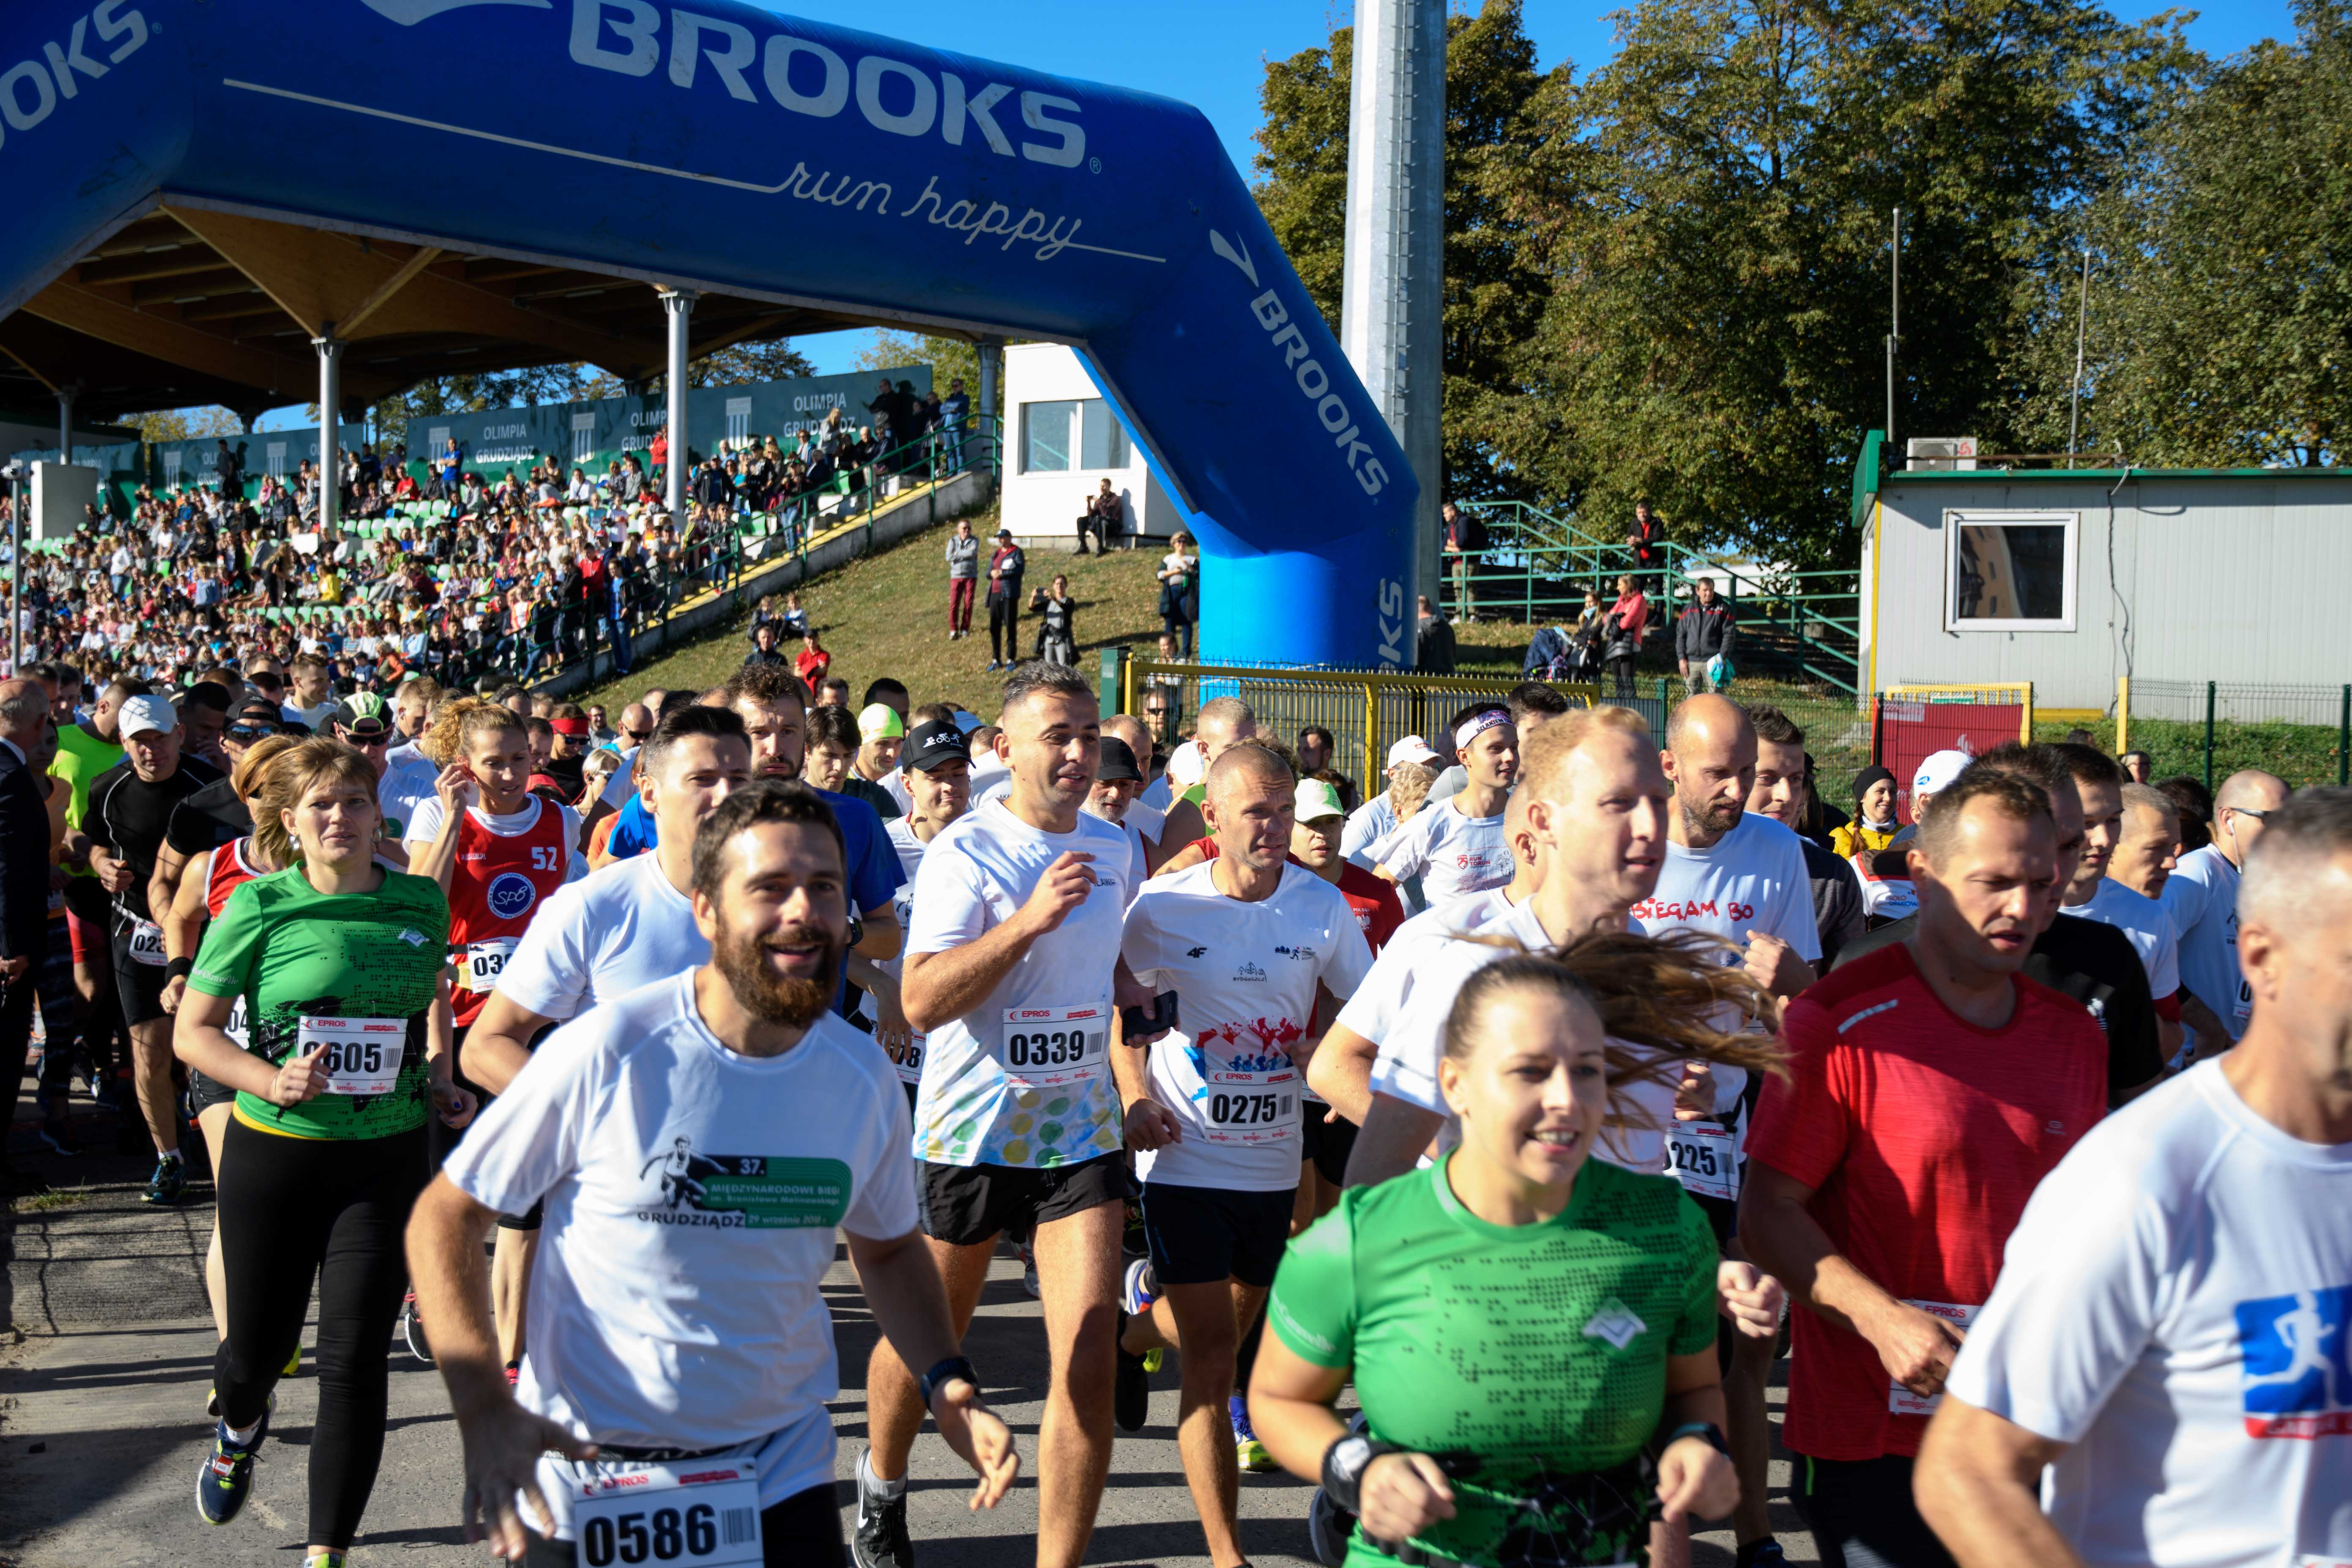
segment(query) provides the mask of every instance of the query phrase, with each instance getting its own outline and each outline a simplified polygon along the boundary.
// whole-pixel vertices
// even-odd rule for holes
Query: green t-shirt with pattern
[[[248,1092],[236,1096],[237,1117],[264,1130],[312,1138],[359,1141],[393,1135],[421,1126],[430,1110],[425,1057],[425,1024],[446,952],[450,913],[442,889],[429,879],[386,870],[382,887],[371,893],[320,894],[297,866],[237,886],[205,933],[189,980],[191,989],[215,997],[246,997],[251,1052],[278,1065],[297,1052],[302,1018],[398,1019],[408,1021],[404,1055],[389,1093],[366,1096],[322,1094],[297,1106],[280,1107]]]
[[[1468,1213],[1450,1189],[1445,1163],[1344,1194],[1339,1206],[1290,1244],[1270,1296],[1267,1321],[1292,1352],[1318,1366],[1350,1369],[1371,1436],[1417,1452],[1476,1456],[1475,1472],[1454,1479],[1457,1515],[1414,1540],[1423,1549],[1478,1565],[1526,1559],[1598,1563],[1642,1561],[1647,1531],[1621,1516],[1593,1529],[1575,1500],[1590,1490],[1568,1480],[1625,1464],[1653,1437],[1662,1414],[1668,1357],[1710,1349],[1716,1342],[1716,1244],[1706,1218],[1675,1182],[1590,1159],[1577,1175],[1569,1208],[1546,1223],[1496,1226]],[[1358,1534],[1349,1548],[1350,1567],[1393,1563]]]

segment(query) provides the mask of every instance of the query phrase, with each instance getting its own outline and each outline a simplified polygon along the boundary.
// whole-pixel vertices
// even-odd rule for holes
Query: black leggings
[[[839,1565],[843,1553],[839,1510],[835,1484],[828,1482],[792,1495],[761,1511],[763,1554],[765,1568],[802,1568],[811,1564]],[[553,1540],[527,1531],[528,1547],[521,1561],[522,1568],[574,1568],[578,1561],[576,1542]]]
[[[403,1237],[412,1205],[425,1181],[425,1134],[419,1129],[380,1139],[352,1141],[304,1139],[264,1132],[233,1120],[226,1138],[226,1177],[217,1191],[217,1221],[223,1251],[228,1331],[216,1354],[215,1382],[223,1420],[235,1430],[258,1422],[290,1352],[299,1342],[315,1274],[320,1300],[318,1341],[319,1412],[310,1445],[308,1542],[341,1552],[352,1542],[377,1473],[384,1441],[387,1402],[387,1346],[407,1282]]]

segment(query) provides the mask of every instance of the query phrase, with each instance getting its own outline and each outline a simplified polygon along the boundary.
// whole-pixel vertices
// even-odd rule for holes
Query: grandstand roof
[[[666,318],[651,282],[579,268],[550,258],[473,254],[173,204],[169,200],[116,229],[0,323],[0,411],[54,419],[58,387],[77,382],[76,417],[103,419],[154,409],[218,403],[245,415],[317,397],[318,363],[310,342],[328,326],[349,342],[341,370],[346,404],[364,405],[429,378],[572,362],[592,363],[626,381],[656,376],[666,363]],[[691,355],[745,342],[886,321],[883,318],[705,291],[692,313]]]

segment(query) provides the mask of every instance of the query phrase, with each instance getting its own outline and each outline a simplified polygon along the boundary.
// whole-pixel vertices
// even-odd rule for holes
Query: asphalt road
[[[305,1454],[317,1408],[311,1368],[285,1384],[246,1514],[222,1530],[201,1523],[192,1496],[210,1426],[203,1413],[215,1342],[201,1294],[201,1258],[209,1224],[209,1187],[179,1211],[148,1211],[135,1200],[147,1161],[94,1152],[76,1161],[35,1156],[22,1121],[9,1138],[11,1159],[61,1184],[57,1198],[18,1203],[7,1216],[6,1319],[17,1328],[0,1364],[0,1563],[8,1568],[171,1568],[195,1563],[237,1568],[299,1568],[307,1511]],[[967,1345],[996,1405],[1014,1429],[1026,1463],[1021,1486],[992,1514],[966,1510],[967,1471],[928,1433],[915,1449],[909,1517],[921,1568],[1008,1568],[1031,1561],[1035,1518],[1034,1464],[1045,1370],[1042,1321],[1010,1256],[1000,1256]],[[390,1427],[382,1471],[351,1563],[432,1568],[488,1562],[484,1549],[462,1545],[457,1524],[458,1443],[437,1373],[390,1345]],[[1159,1375],[1146,1430],[1119,1437],[1088,1562],[1204,1565],[1208,1563],[1174,1443],[1174,1367]],[[841,1446],[836,1468],[847,1529],[854,1466],[865,1436],[862,1373],[876,1331],[845,1260],[825,1280],[846,1387],[830,1407]],[[1243,1546],[1257,1564],[1311,1563],[1303,1521],[1311,1488],[1285,1475],[1243,1477]],[[1792,1562],[1814,1558],[1786,1500],[1787,1464],[1773,1464],[1774,1517]],[[1717,1531],[1696,1545],[1694,1568],[1729,1568],[1729,1536]],[[111,1148],[111,1124],[87,1111],[79,1120],[83,1139]]]

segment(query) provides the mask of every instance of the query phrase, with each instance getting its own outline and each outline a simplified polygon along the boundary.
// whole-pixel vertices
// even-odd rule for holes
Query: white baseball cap
[[[1179,745],[1171,756],[1166,770],[1168,774],[1181,789],[1188,789],[1204,777],[1207,768],[1207,761],[1197,745]]]
[[[1921,795],[1933,795],[1948,787],[1975,759],[1968,752],[1954,748],[1933,752],[1920,763],[1911,780],[1911,797],[1916,802]]]
[[[1424,765],[1439,760],[1439,755],[1419,734],[1411,734],[1402,738],[1391,745],[1387,753],[1386,767],[1392,768],[1403,762]]]
[[[1295,792],[1295,820],[1303,823],[1346,816],[1345,808],[1337,790],[1328,783],[1319,779],[1308,778],[1297,781]]]
[[[177,729],[179,721],[174,708],[168,699],[152,694],[131,697],[124,700],[119,711],[118,721],[119,733],[126,738],[138,733],[150,731],[167,734]]]

